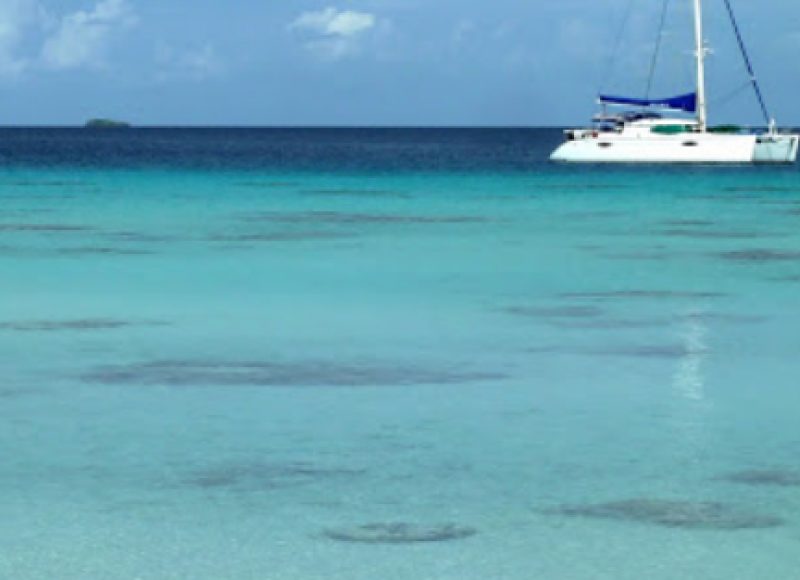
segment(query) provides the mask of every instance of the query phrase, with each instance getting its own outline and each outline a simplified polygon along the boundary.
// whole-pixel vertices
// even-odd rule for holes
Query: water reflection
[[[706,399],[705,388],[705,379],[704,366],[711,352],[708,343],[708,328],[701,311],[693,311],[683,318],[680,335],[684,354],[680,357],[673,378],[673,386],[677,394],[686,399],[697,401],[702,401]]]
[[[673,402],[672,423],[673,437],[677,446],[680,451],[678,461],[685,466],[701,465],[709,448],[709,412],[711,405],[707,391],[707,366],[712,353],[709,337],[708,319],[704,316],[705,310],[696,308],[680,316],[678,326],[679,339],[683,347],[683,355],[677,360],[672,379]]]

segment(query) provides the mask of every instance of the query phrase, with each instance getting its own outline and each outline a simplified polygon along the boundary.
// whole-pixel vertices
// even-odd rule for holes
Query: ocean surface
[[[560,135],[557,130],[155,129],[96,131],[77,129],[2,129],[0,144],[0,578],[14,579],[547,580],[800,579],[800,174],[797,167],[570,167],[546,162]]]

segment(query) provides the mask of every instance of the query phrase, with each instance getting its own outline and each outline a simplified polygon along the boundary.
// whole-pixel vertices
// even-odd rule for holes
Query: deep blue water
[[[0,158],[4,163],[14,165],[135,168],[154,167],[197,169],[344,171],[390,172],[395,171],[526,171],[534,164],[541,164],[561,137],[561,130],[521,129],[295,129],[199,128],[193,129],[147,128],[119,130],[51,129],[14,128],[0,130]]]
[[[142,578],[244,579],[528,579],[633,580],[795,578],[800,564],[800,297],[800,178],[795,167],[570,167],[546,162],[560,131],[523,129],[135,129],[122,131],[0,129],[0,579]]]

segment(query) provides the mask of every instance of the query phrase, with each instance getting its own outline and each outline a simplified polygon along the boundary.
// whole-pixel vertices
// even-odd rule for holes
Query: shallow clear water
[[[571,168],[542,162],[559,135],[551,131],[224,131],[95,132],[17,129],[0,133],[0,372],[0,577],[9,578],[511,579],[708,579],[793,578],[800,564],[800,308],[800,181],[796,168]],[[347,542],[364,525],[398,522],[440,532],[437,542]],[[446,538],[454,528],[475,534]]]

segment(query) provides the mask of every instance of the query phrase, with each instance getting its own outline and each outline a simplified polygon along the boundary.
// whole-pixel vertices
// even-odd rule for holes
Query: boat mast
[[[694,0],[695,36],[696,46],[697,90],[697,119],[701,131],[705,132],[707,128],[707,108],[705,78],[705,59],[707,52],[704,39],[703,30],[703,16],[701,0]]]

